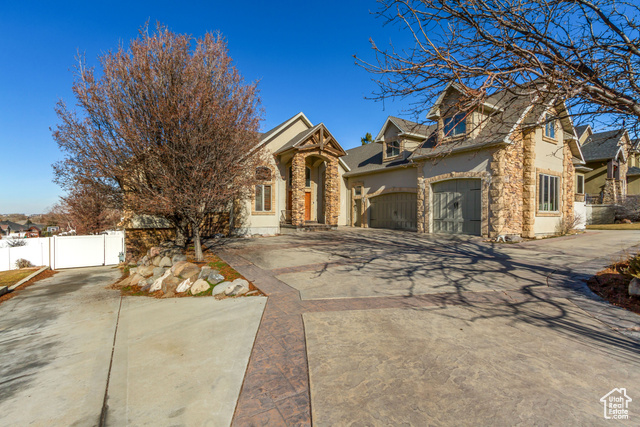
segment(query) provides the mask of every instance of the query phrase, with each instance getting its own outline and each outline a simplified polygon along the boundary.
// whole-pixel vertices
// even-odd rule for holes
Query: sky
[[[354,54],[369,60],[374,60],[369,37],[381,46],[400,42],[406,35],[397,27],[383,26],[384,22],[373,14],[379,8],[375,0],[305,2],[295,1],[208,1],[112,1],[108,2],[74,1],[2,1],[0,5],[0,147],[3,159],[0,163],[0,213],[40,214],[57,202],[62,191],[53,181],[52,164],[63,157],[49,131],[59,122],[53,108],[60,98],[70,106],[75,104],[71,90],[77,53],[83,53],[90,65],[96,65],[100,55],[136,37],[141,26],[159,21],[174,31],[199,37],[208,32],[220,31],[227,40],[230,54],[235,64],[247,81],[258,81],[264,111],[262,131],[268,130],[301,111],[315,124],[323,122],[345,150],[357,146],[366,132],[377,134],[388,115],[401,115],[409,100],[378,102],[366,99],[377,89],[371,75],[354,64]]]

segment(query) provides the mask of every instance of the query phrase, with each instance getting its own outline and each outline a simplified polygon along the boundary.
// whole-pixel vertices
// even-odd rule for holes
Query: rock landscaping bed
[[[205,253],[205,262],[192,262],[193,256],[193,250],[185,253],[184,249],[170,244],[165,244],[158,247],[152,247],[136,264],[124,267],[124,278],[114,285],[126,295],[146,295],[161,298],[196,296],[213,296],[218,299],[243,296],[262,295],[262,293],[237,272],[214,254]]]
[[[629,286],[633,277],[629,272],[629,260],[625,260],[614,264],[599,272],[593,277],[587,281],[587,284],[592,291],[613,305],[621,307],[640,315],[640,296],[629,294]]]

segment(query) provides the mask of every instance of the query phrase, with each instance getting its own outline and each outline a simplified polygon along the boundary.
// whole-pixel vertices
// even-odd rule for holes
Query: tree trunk
[[[186,219],[181,218],[176,225],[176,237],[175,241],[176,245],[181,247],[185,247],[187,242],[187,223]]]
[[[201,241],[200,230],[200,224],[196,221],[192,221],[193,232],[193,236],[195,255],[195,261],[202,261],[204,260]]]

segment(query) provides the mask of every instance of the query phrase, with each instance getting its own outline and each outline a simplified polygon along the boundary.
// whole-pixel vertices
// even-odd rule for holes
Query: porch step
[[[289,224],[282,224],[280,227],[283,234],[290,232],[313,231],[326,231],[331,230],[337,228],[327,224],[323,224],[315,222],[307,222],[301,226],[296,226]]]

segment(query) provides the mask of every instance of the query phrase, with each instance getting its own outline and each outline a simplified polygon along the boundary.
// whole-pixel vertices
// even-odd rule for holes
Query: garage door
[[[460,179],[446,181],[433,184],[433,205],[432,209],[433,215],[433,232],[438,233],[463,234],[481,235],[481,180],[477,179]]]
[[[370,227],[375,228],[401,229],[408,230],[417,230],[417,197],[415,193],[393,193],[375,197],[370,200]]]

